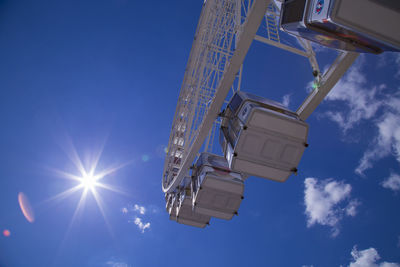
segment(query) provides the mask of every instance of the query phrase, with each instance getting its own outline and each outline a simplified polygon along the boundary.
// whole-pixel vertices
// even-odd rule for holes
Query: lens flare
[[[143,155],[142,156],[142,161],[145,162],[149,161],[150,158],[149,155],[145,155],[147,154]]]
[[[6,228],[3,232],[3,234],[5,237],[9,237],[11,234],[9,230],[7,229]]]
[[[20,192],[18,195],[18,201],[22,212],[25,218],[31,223],[33,223],[35,219],[34,213],[32,208],[27,197],[24,193]]]

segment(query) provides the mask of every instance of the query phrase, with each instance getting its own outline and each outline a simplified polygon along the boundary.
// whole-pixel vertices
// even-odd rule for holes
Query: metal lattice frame
[[[181,168],[184,159],[187,155],[187,151],[191,147],[199,132],[199,128],[203,120],[204,115],[208,110],[217,87],[234,52],[236,41],[235,37],[238,30],[238,1],[234,0],[210,0],[205,2],[199,21],[184,77],[174,119],[168,146],[168,153],[164,167],[164,181],[163,185],[168,185],[177,175]],[[206,145],[206,149],[211,147],[216,126],[211,132]]]
[[[179,97],[173,122],[164,167],[162,187],[165,193],[172,192],[189,173],[192,164],[201,148],[209,151],[212,147],[215,133],[218,127],[218,114],[230,90],[234,91],[240,89],[242,64],[253,39],[308,58],[316,77],[317,87],[298,109],[297,113],[304,120],[312,113],[330,90],[337,82],[356,59],[358,54],[352,53],[341,53],[326,73],[321,74],[311,43],[298,37],[300,48],[281,43],[281,39],[279,35],[279,8],[272,0],[206,0],[203,6],[186,69]],[[264,35],[255,35],[263,19],[267,28]]]

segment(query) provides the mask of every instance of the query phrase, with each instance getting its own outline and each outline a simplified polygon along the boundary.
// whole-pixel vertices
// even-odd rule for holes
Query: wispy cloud
[[[141,218],[137,217],[135,217],[134,223],[136,224],[143,234],[145,230],[145,229],[149,229],[150,227],[150,222],[144,223]]]
[[[288,94],[283,96],[282,103],[285,107],[289,107],[291,98],[291,96],[292,95]]]
[[[143,215],[146,213],[146,208],[143,206],[141,206],[137,204],[135,204],[134,207],[134,211],[136,211]]]
[[[351,255],[353,259],[351,263],[347,266],[352,267],[400,267],[400,264],[398,263],[383,262],[379,263],[380,257],[376,249],[371,247],[371,248],[359,251],[358,250],[356,246],[354,246],[351,252]]]
[[[390,189],[394,191],[400,191],[400,175],[394,173],[390,173],[392,174],[382,182],[382,186],[385,188]]]
[[[121,261],[110,260],[106,262],[107,267],[108,266],[115,267],[128,267],[130,266],[126,263]]]
[[[363,121],[370,120],[376,128],[376,135],[373,139],[361,158],[355,172],[360,175],[364,175],[364,171],[373,167],[373,162],[393,154],[400,163],[400,94],[389,95],[385,92],[387,85],[381,84],[369,85],[366,74],[363,73],[362,68],[365,62],[365,57],[361,56],[357,62],[351,67],[347,73],[336,85],[326,98],[326,101],[334,103],[339,102],[345,104],[338,109],[326,112],[322,115],[337,123],[345,134]],[[400,62],[400,57],[395,54],[396,60]]]
[[[142,206],[138,204],[130,204],[121,208],[121,212],[124,214],[128,214],[129,213],[145,215],[147,210],[145,206]]]
[[[127,221],[135,224],[142,233],[144,233],[146,229],[150,229],[151,223],[149,222],[144,222],[143,216],[146,218],[147,207],[137,204],[132,204],[134,205],[128,205],[127,207],[123,207],[121,210],[122,213],[128,216],[129,220]],[[155,207],[151,206],[150,207],[150,213],[154,213]]]
[[[362,58],[355,63],[355,64],[339,82],[335,86],[325,99],[328,101],[339,101],[344,102],[347,106],[347,108],[336,111],[330,111],[325,113],[326,116],[338,124],[342,129],[344,133],[345,133],[356,125],[362,120],[368,119],[372,118],[383,104],[383,101],[377,98],[377,94],[387,86],[383,84],[375,86],[367,86],[367,78],[362,72],[362,66],[365,60]]]
[[[336,237],[339,233],[339,223],[344,215],[351,216],[356,216],[356,209],[361,203],[355,199],[350,199],[351,189],[351,185],[343,182],[330,179],[319,181],[315,178],[306,178],[304,184],[305,184],[304,197],[304,203],[306,208],[305,213],[307,217],[307,226],[310,227],[316,224],[331,226],[331,233],[332,237]]]
[[[355,199],[353,199],[353,201],[352,199],[346,207],[345,210],[346,215],[351,216],[353,217],[357,215],[357,208],[361,203],[361,202]]]
[[[363,156],[360,160],[359,165],[356,169],[356,173],[362,175],[364,171],[372,167],[373,166],[373,162],[387,156],[393,154],[400,163],[400,98],[394,97],[386,102],[387,108],[383,115],[374,123],[377,128],[379,132],[369,147],[365,152]]]
[[[385,67],[389,67],[388,69],[394,68],[395,74],[395,78],[399,79],[400,77],[400,54],[397,52],[387,52],[380,54],[378,57],[377,67],[380,68]]]

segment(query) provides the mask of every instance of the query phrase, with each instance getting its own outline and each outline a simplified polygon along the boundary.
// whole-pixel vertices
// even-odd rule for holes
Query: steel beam
[[[308,57],[308,56],[307,52],[301,50],[284,44],[274,41],[273,41],[262,36],[256,35],[254,39],[257,41],[273,46],[280,48],[293,53],[306,57]]]
[[[351,52],[343,52],[338,56],[334,62],[327,71],[323,74],[322,78],[318,87],[312,91],[309,95],[297,110],[296,112],[302,120],[306,120],[318,106],[323,100],[326,96],[336,84],[354,62],[357,58],[359,54]]]

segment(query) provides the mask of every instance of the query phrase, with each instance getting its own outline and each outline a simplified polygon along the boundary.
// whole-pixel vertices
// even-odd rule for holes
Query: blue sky
[[[307,121],[310,125],[309,146],[299,166],[299,174],[282,184],[252,177],[245,182],[245,196],[237,216],[230,221],[213,219],[210,226],[204,229],[192,228],[169,220],[161,187],[161,180],[165,149],[183,75],[203,1],[139,1],[117,0],[81,1],[18,1],[0,0],[0,202],[0,266],[176,266],[182,264],[194,266],[298,266],[302,267],[343,266],[370,266],[389,267],[400,266],[400,55],[393,53],[361,56],[323,103]],[[244,64],[242,89],[281,102],[285,99],[289,107],[295,110],[307,94],[307,88],[312,77],[307,61],[302,58],[260,43],[253,43]],[[96,173],[112,168],[117,169],[100,180],[119,192],[97,188],[101,209],[90,191],[79,207],[82,189],[60,199],[57,195],[78,185],[77,181],[64,178],[59,172],[80,175],[73,161],[78,155],[86,168],[100,155]],[[27,196],[34,212],[34,221],[30,224],[21,211],[17,196],[21,191]],[[320,67],[330,64],[336,53],[319,48]]]

